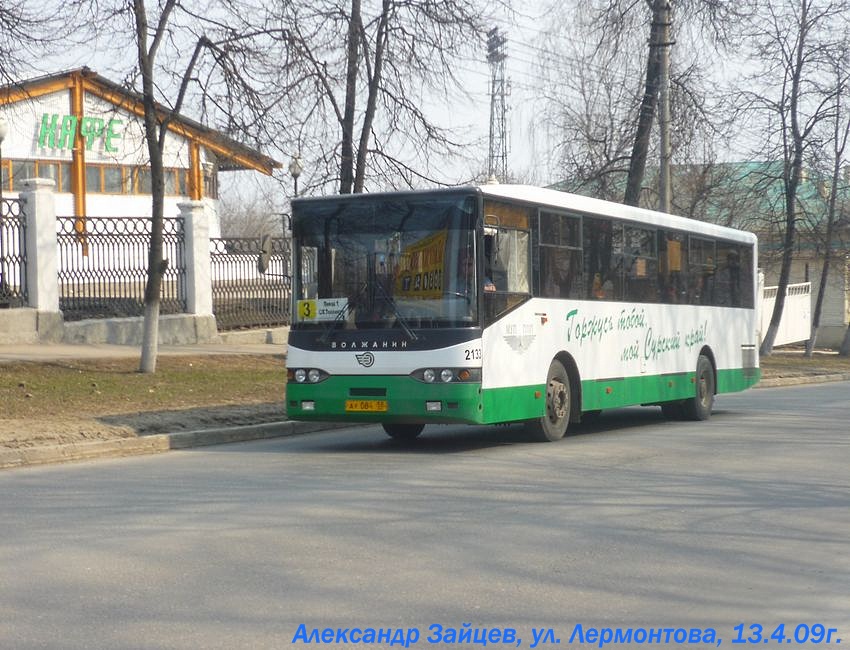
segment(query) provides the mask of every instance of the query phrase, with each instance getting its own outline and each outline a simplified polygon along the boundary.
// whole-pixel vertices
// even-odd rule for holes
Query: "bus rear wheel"
[[[527,422],[526,428],[531,437],[542,442],[561,440],[565,435],[569,424],[571,412],[571,393],[569,376],[561,362],[556,359],[551,362],[547,375],[545,413],[541,418]]]
[[[713,407],[715,391],[715,383],[714,370],[711,361],[705,355],[700,355],[697,362],[695,393],[694,397],[683,401],[683,412],[686,419],[693,420],[706,420],[710,418]]]
[[[386,434],[392,438],[398,440],[404,440],[408,441],[417,438],[422,432],[424,428],[424,424],[411,424],[389,423],[383,423],[382,426]]]

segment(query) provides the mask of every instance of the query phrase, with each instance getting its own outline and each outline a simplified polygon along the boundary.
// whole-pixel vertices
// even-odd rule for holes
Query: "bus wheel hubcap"
[[[706,405],[708,403],[709,395],[707,380],[705,376],[701,375],[699,380],[698,391],[699,389],[698,397],[702,405]]]
[[[563,419],[567,416],[569,396],[565,384],[557,380],[551,380],[549,386],[548,397],[547,402],[550,415],[550,420],[555,421]]]

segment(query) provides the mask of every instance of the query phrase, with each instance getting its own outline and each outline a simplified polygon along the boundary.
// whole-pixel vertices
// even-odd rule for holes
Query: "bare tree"
[[[165,36],[171,14],[175,7],[177,0],[165,0],[154,27],[150,26],[144,0],[133,0],[133,8],[139,69],[142,81],[142,98],[144,109],[145,138],[148,147],[151,175],[152,210],[147,283],[146,282],[143,337],[140,372],[155,373],[157,356],[159,313],[162,278],[167,266],[167,261],[163,259],[163,232],[164,180],[162,152],[168,124],[173,115],[162,115],[157,109],[154,89],[155,77],[155,64],[158,50]],[[180,109],[185,90],[204,42],[199,42],[184,75],[185,83],[181,85],[180,95],[175,103],[175,111]]]
[[[225,123],[224,129],[230,133],[238,133],[256,123],[256,116],[268,108],[265,95],[255,89],[259,84],[247,64],[262,48],[261,40],[267,37],[269,30],[233,31],[231,17],[248,8],[230,3],[211,3],[202,16],[175,0],[161,0],[154,9],[147,7],[144,0],[133,0],[129,3],[89,3],[80,1],[79,7],[89,10],[94,24],[107,23],[105,16],[124,21],[130,26],[137,59],[136,69],[127,76],[126,86],[139,93],[143,109],[144,130],[151,173],[151,231],[149,248],[140,372],[153,373],[156,368],[160,299],[163,274],[169,262],[163,258],[163,223],[164,191],[163,150],[169,126],[183,108],[191,88],[195,88],[195,99],[202,108],[207,119],[212,115]],[[127,34],[118,30],[113,35],[115,40],[126,38]]]
[[[688,35],[687,47],[692,51],[697,51],[697,32],[687,28],[698,25],[715,47],[721,48],[729,44],[728,33],[745,12],[746,2],[731,3],[720,0],[645,0],[638,2],[631,0],[607,0],[604,4],[599,23],[608,31],[615,31],[634,19],[634,14],[644,8],[644,15],[648,21],[649,35],[642,94],[636,114],[632,148],[629,158],[629,168],[623,202],[630,205],[638,205],[650,146],[650,138],[660,91],[661,77],[661,63],[660,54],[663,48],[671,48],[680,36]],[[666,27],[674,11],[677,17],[671,26],[672,41],[665,42]],[[681,20],[685,27],[677,26]]]
[[[598,16],[593,6],[581,4],[571,12],[555,12],[552,28],[544,34],[538,46],[541,103],[543,107],[540,118],[550,133],[560,176],[569,180],[565,189],[609,200],[619,200],[622,196],[624,179],[628,164],[641,71],[640,59],[622,56],[623,52],[639,47],[639,26],[635,25],[612,32],[596,33]],[[592,34],[594,38],[580,39],[562,39],[570,31]]]
[[[768,329],[764,334],[760,350],[762,356],[771,354],[785,304],[785,293],[788,285],[798,229],[799,213],[798,189],[801,183],[806,156],[813,145],[818,124],[831,114],[836,89],[834,83],[825,80],[821,70],[828,69],[829,60],[848,9],[846,1],[818,2],[811,0],[786,0],[767,4],[752,25],[751,41],[754,45],[753,59],[762,63],[763,69],[748,79],[749,89],[741,94],[741,105],[745,111],[763,116],[767,129],[764,140],[768,149],[762,149],[761,155],[780,162],[782,191],[782,221],[778,224],[782,250],[777,297]]]
[[[669,0],[647,0],[651,14],[649,46],[649,54],[646,60],[644,91],[639,107],[632,151],[630,157],[629,171],[623,201],[626,205],[638,205],[645,169],[651,131],[660,90],[661,78],[661,62],[660,55],[661,49],[670,46],[664,40],[665,17],[668,8]]]
[[[547,78],[547,118],[558,136],[564,177],[577,180],[572,189],[614,200],[637,204],[645,201],[644,177],[647,158],[657,149],[651,136],[658,93],[658,64],[655,55],[663,45],[659,21],[666,0],[602,0],[578,5],[569,15],[563,12],[541,47],[558,54],[543,57],[543,66],[553,69]],[[710,0],[690,0],[674,3],[677,12],[672,38],[677,44],[671,66],[671,88],[673,157],[678,165],[711,166],[724,125],[717,99],[709,91],[713,83],[705,71],[714,51],[727,51],[731,40],[727,32],[732,17],[743,15],[742,3],[721,3]],[[588,39],[563,39],[562,34],[578,32],[589,35]],[[646,47],[648,29],[650,34],[650,48]]]
[[[13,84],[21,79],[20,75],[31,67],[31,62],[41,60],[63,38],[68,34],[73,23],[73,14],[58,3],[44,3],[40,5],[26,0],[0,0],[0,84]]]
[[[362,192],[368,182],[375,186],[443,181],[433,167],[432,159],[460,152],[462,143],[427,112],[428,104],[436,98],[444,101],[450,111],[453,97],[465,95],[457,73],[459,63],[478,57],[485,30],[484,18],[489,0],[407,0],[383,0],[362,7],[360,0],[322,0],[309,5],[281,4],[275,19],[291,26],[292,65],[280,71],[279,87],[295,99],[290,117],[297,129],[296,142],[289,147],[303,151],[310,143],[314,186],[332,185],[341,193]]]
[[[845,152],[850,134],[850,116],[842,101],[850,82],[850,70],[848,70],[848,58],[850,51],[846,48],[832,64],[835,77],[835,92],[833,98],[832,114],[827,122],[831,122],[832,129],[824,144],[832,150],[828,152],[832,165],[829,176],[830,180],[825,192],[822,185],[820,193],[827,203],[825,224],[819,224],[823,229],[824,257],[812,320],[811,335],[806,344],[805,356],[811,358],[816,345],[833,252],[833,247],[840,214],[839,197],[845,194],[842,184],[842,169],[846,162]]]

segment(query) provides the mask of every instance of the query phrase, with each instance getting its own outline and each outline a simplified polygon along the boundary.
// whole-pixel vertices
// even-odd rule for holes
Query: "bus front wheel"
[[[711,362],[705,355],[700,355],[698,359],[695,381],[695,396],[684,401],[683,406],[684,417],[691,420],[706,420],[710,418],[713,407],[715,390],[715,381],[714,370]]]
[[[569,375],[560,360],[554,359],[551,364],[547,374],[545,412],[542,418],[527,422],[526,429],[533,438],[540,441],[557,441],[565,436],[570,421],[571,405],[571,393]]]
[[[422,432],[424,428],[424,424],[410,424],[388,423],[383,423],[382,426],[386,434],[392,438],[398,440],[412,440],[418,437]]]

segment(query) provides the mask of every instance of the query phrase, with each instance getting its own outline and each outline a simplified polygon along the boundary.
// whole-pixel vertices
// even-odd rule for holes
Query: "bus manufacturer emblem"
[[[358,363],[363,366],[367,368],[371,367],[374,363],[375,359],[373,354],[371,352],[367,352],[362,354],[356,354],[355,357]]]

